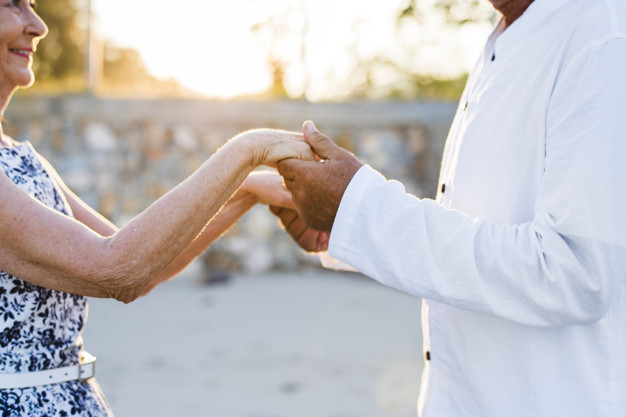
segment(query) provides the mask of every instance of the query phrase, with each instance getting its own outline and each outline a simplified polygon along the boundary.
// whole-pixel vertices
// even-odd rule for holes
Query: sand
[[[317,270],[292,273],[236,276],[224,284],[201,285],[199,280],[200,268],[192,266],[180,278],[162,285],[146,297],[127,305],[110,300],[90,299],[89,315],[84,335],[86,349],[97,357],[97,379],[105,392],[116,417],[146,416],[157,417],[383,417],[416,416],[416,404],[421,370],[423,366],[420,323],[420,300],[379,284],[358,274]]]

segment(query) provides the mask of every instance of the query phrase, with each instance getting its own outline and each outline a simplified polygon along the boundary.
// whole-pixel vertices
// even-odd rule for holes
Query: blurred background
[[[444,141],[469,71],[496,19],[488,0],[409,0],[367,1],[345,0],[188,0],[184,2],[150,0],[40,0],[37,8],[51,30],[34,57],[35,86],[17,93],[5,113],[4,130],[18,140],[28,140],[53,163],[71,189],[120,227],[192,172],[225,141],[242,130],[260,126],[296,130],[309,118],[335,141],[387,176],[402,181],[409,192],[421,197],[434,197]],[[317,257],[304,254],[289,240],[265,207],[256,207],[184,273],[181,279],[158,288],[154,294],[129,306],[93,299],[85,337],[87,349],[99,357],[98,377],[118,417],[135,415],[367,417],[414,416],[422,359],[418,299],[387,289],[357,274],[333,273],[321,269]]]

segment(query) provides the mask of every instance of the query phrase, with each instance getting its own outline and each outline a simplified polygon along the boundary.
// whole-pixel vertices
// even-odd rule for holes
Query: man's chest
[[[472,216],[486,218],[497,223],[523,222],[532,218],[534,198],[544,169],[548,109],[558,70],[555,61],[544,58],[549,51],[537,51],[539,59],[532,61],[527,58],[511,56],[493,60],[485,59],[470,76],[446,144],[441,171],[439,201],[446,206],[461,210]]]

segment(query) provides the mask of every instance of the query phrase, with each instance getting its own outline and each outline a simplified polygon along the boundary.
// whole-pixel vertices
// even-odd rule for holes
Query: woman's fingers
[[[263,147],[262,154],[259,163],[265,165],[272,167],[276,167],[277,163],[282,160],[293,158],[305,160],[315,161],[315,154],[305,140],[302,134],[280,130],[264,129],[259,129],[247,133],[257,136],[257,143]]]
[[[282,177],[276,173],[268,172],[252,173],[245,181],[242,188],[255,196],[256,200],[262,204],[297,210],[291,194],[285,187]]]
[[[288,159],[296,159],[308,161],[315,161],[315,155],[307,143],[298,141],[280,141],[282,142],[273,143],[267,150],[266,154],[263,159],[262,164],[275,168],[279,162]]]

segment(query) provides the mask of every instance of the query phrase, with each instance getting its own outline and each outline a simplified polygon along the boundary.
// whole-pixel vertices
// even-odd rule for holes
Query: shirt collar
[[[494,52],[498,58],[506,55],[519,38],[525,36],[537,26],[543,24],[545,20],[560,8],[566,4],[576,0],[535,0],[522,15],[497,37],[495,41]],[[489,38],[496,36],[497,24]]]

